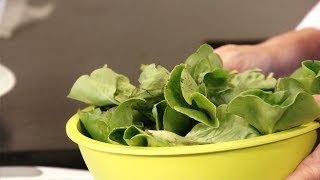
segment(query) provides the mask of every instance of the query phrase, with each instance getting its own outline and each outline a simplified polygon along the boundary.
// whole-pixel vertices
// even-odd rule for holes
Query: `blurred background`
[[[256,43],[276,34],[292,30],[318,0],[303,1],[299,0],[272,0],[266,1],[244,0],[240,1],[230,0],[203,0],[193,1],[187,0],[163,1],[137,0],[133,1],[113,0],[64,0],[55,2],[55,8],[48,18],[39,22],[22,26],[13,33],[11,38],[0,40],[0,63],[10,68],[16,75],[17,83],[14,89],[8,94],[0,99],[0,165],[47,165],[85,168],[84,164],[75,144],[68,139],[65,132],[65,125],[67,121],[77,110],[86,106],[66,98],[71,86],[80,75],[89,73],[93,70],[106,64],[116,71],[129,77],[133,83],[137,82],[140,64],[156,63],[170,69],[175,65],[182,62],[203,43],[208,42],[215,47],[229,43]],[[44,1],[28,1],[34,4],[40,4]]]

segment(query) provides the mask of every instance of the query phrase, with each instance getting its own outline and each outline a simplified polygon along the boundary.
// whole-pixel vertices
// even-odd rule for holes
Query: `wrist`
[[[320,31],[312,28],[309,28],[298,31],[293,31],[283,34],[274,37],[258,45],[260,46],[270,53],[271,63],[273,65],[272,69],[280,75],[287,75],[290,73],[300,65],[300,62],[306,59],[316,59],[320,58]]]
[[[303,56],[302,54],[303,59],[320,59],[320,31],[319,29],[311,28],[307,28],[296,32],[298,34],[297,41],[299,43],[299,47],[301,50],[303,54]]]
[[[287,54],[288,56],[292,56],[292,58],[299,59],[296,61],[300,61],[306,59],[320,59],[320,30],[312,28],[307,28],[297,31],[291,31],[274,37],[262,43],[262,45],[269,47],[271,46],[275,49],[281,49],[282,54]]]

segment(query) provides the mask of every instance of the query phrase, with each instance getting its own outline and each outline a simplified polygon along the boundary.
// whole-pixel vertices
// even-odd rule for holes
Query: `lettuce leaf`
[[[144,131],[141,129],[135,126],[124,127],[115,129],[110,133],[109,138],[111,143],[133,146],[148,146],[152,147],[167,146],[174,146],[189,145],[204,144],[221,142],[230,141],[255,137],[261,135],[250,124],[243,119],[237,116],[230,114],[226,112],[227,105],[223,105],[218,107],[218,115],[221,120],[222,118],[221,126],[218,128],[214,128],[206,125],[202,123],[198,123],[186,136],[181,136],[175,133],[164,130],[148,130]]]
[[[165,110],[167,106],[167,104],[165,100],[163,100],[158,103],[154,104],[152,111],[152,115],[154,120],[155,120],[156,124],[156,130],[163,130],[163,118]]]
[[[186,115],[191,118],[195,120],[203,123],[213,127],[219,127],[219,122],[216,116],[216,109],[215,105],[208,100],[204,95],[198,92],[199,88],[193,79],[185,69],[185,66],[182,64],[176,66],[172,71],[169,79],[164,89],[164,93],[165,99],[170,107],[176,111]]]
[[[162,130],[160,131],[150,130],[145,131],[150,135],[148,139],[148,146],[155,146],[153,147],[160,146],[174,146],[191,145],[195,145],[199,144],[199,143],[192,140],[178,135],[174,133]]]
[[[143,99],[136,98],[132,98],[122,103],[118,106],[117,106],[112,114],[112,116],[109,121],[109,126],[111,130],[115,128],[124,127],[134,125],[142,125],[140,124],[146,125],[150,125],[148,124],[153,122],[148,121],[148,118],[140,111],[139,110],[144,108],[146,101]]]
[[[164,113],[163,118],[163,124],[164,130],[169,131],[182,136],[186,135],[191,129],[194,125],[195,123],[196,122],[186,115],[178,112],[173,109],[169,106],[167,106]]]
[[[108,135],[108,142],[113,144],[124,145],[128,145],[124,139],[123,137],[125,130],[126,132],[127,127],[117,127],[119,128],[114,128]]]
[[[90,76],[86,75],[79,77],[72,87],[68,97],[85,103],[90,105],[99,106],[113,105],[117,105],[129,98],[132,94],[134,92],[135,88],[130,82],[128,78],[122,75],[116,73],[105,65],[104,67],[96,70],[92,72]]]
[[[140,84],[139,89],[139,90],[136,95],[137,97],[146,98],[154,97],[159,96],[163,96],[164,91],[164,87],[166,83],[169,78],[169,71],[163,67],[159,65],[157,67],[154,63],[149,65],[142,65],[141,68],[142,72],[138,80]]]
[[[134,126],[130,126],[130,127],[126,129],[123,135],[123,138],[128,145],[131,146],[148,146],[148,143],[147,139],[148,137],[144,131]]]
[[[80,111],[78,113],[81,123],[87,131],[86,135],[90,136],[94,139],[115,144],[134,146],[173,146],[214,143],[244,139],[289,129],[314,120],[320,115],[320,108],[311,95],[320,93],[320,83],[319,79],[320,61],[304,61],[301,67],[294,72],[291,77],[276,79],[270,74],[266,77],[258,70],[250,70],[240,73],[223,69],[222,61],[209,45],[204,44],[194,53],[188,57],[184,64],[177,65],[171,72],[161,66],[153,64],[142,65],[138,88],[132,85],[127,77],[117,73],[105,66],[94,71],[89,75],[84,75],[77,79],[67,97],[95,106],[90,112]]]
[[[320,115],[320,109],[311,94],[301,90],[301,84],[291,78],[279,79],[277,90],[274,92],[268,92],[257,89],[245,91],[231,101],[228,107],[228,111],[245,119],[262,134],[268,134],[279,131],[289,129],[314,120]]]
[[[199,85],[203,81],[203,77],[209,72],[211,72],[218,68],[222,68],[223,64],[221,59],[218,54],[214,53],[213,49],[210,45],[206,44],[204,44],[200,46],[200,47],[195,53],[189,56],[185,62],[187,70]]]
[[[215,71],[206,75],[205,78],[205,83],[209,99],[216,105],[227,104],[238,95],[242,92],[250,89],[273,90],[276,84],[276,79],[272,77],[272,73],[265,77],[260,70],[251,70],[240,73],[227,72],[223,70],[219,69]]]
[[[125,127],[116,129],[110,133],[109,139],[110,137],[112,143],[114,144],[118,144],[134,146],[139,146],[160,147],[173,146],[190,145],[197,144],[197,143],[184,137],[178,135],[174,133],[162,130],[159,131],[151,130],[144,131],[139,128],[135,126],[131,126],[129,127]]]
[[[295,79],[301,83],[306,91],[313,94],[319,94],[320,92],[320,61],[318,61],[306,60],[301,63],[301,67],[292,73],[291,77]]]
[[[111,131],[109,123],[110,120],[115,108],[111,108],[106,111],[101,112],[100,108],[96,108],[91,111],[87,112],[81,111],[78,112],[79,118],[81,122],[84,126],[87,131],[90,135],[93,138],[100,141],[107,142],[108,142],[108,136],[110,131]]]
[[[217,107],[217,115],[220,121],[220,125],[217,129],[206,125],[202,123],[199,123],[195,126],[192,129],[185,137],[194,141],[200,144],[214,143],[231,141],[250,138],[252,137],[256,137],[260,135],[258,131],[250,125],[247,121],[240,117],[226,112],[228,106],[225,104]]]

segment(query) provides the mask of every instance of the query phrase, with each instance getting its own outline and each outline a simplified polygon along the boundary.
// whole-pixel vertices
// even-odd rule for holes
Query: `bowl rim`
[[[78,114],[74,114],[68,121],[66,125],[66,131],[67,135],[70,139],[81,147],[85,147],[94,150],[111,153],[120,154],[132,155],[155,156],[168,156],[185,155],[200,154],[218,152],[227,151],[252,147],[268,144],[296,137],[307,133],[315,130],[320,127],[319,122],[312,122],[287,130],[271,134],[240,140],[224,142],[214,144],[194,145],[186,146],[164,147],[139,147],[111,144],[95,140],[88,137],[84,135],[78,130],[78,126],[80,122]],[[93,107],[89,107],[84,110],[89,110]]]

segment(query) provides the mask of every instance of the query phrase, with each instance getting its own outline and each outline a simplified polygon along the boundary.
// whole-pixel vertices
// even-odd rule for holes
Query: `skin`
[[[300,65],[301,60],[314,59],[320,59],[320,30],[308,28],[300,31],[294,31],[285,33],[274,37],[266,41],[256,45],[226,45],[219,48],[214,51],[219,54],[223,60],[225,67],[231,70],[234,69],[241,71],[254,68],[258,68],[262,69],[264,73],[274,72],[277,77],[284,76],[289,74]]]
[[[307,28],[302,30],[289,32],[275,36],[257,45],[225,45],[215,50],[221,57],[224,63],[225,69],[242,71],[250,69],[259,68],[266,74],[273,72],[277,78],[278,77],[287,76],[300,66],[301,61],[309,59],[313,60],[320,59],[320,30],[309,28]],[[286,178],[286,180],[316,180],[320,179],[320,144],[308,157],[303,160],[293,173]],[[315,100],[320,104],[320,95],[314,95]]]

